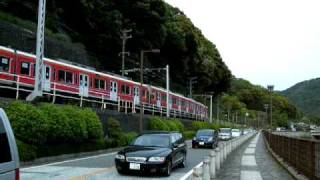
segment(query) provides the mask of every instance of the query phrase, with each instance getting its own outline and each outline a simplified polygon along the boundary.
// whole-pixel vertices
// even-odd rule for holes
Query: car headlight
[[[117,159],[124,160],[125,158],[125,156],[123,155],[118,154],[114,157]]]
[[[196,140],[196,137],[194,137],[193,140]]]
[[[165,157],[150,157],[149,160],[149,162],[164,162],[165,161]]]
[[[208,141],[212,141],[213,139],[211,136],[208,140]]]

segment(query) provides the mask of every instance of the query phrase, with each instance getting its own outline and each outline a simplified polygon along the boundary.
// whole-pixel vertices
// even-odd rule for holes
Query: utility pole
[[[170,117],[170,113],[169,98],[169,88],[170,84],[169,81],[170,83],[169,69],[169,65],[167,65],[166,68],[166,106],[167,108],[166,115],[168,119]]]
[[[212,122],[213,124],[212,114],[212,110],[213,106],[212,108],[213,104],[213,97],[214,96],[210,95],[210,119],[209,119],[211,124]]]
[[[219,97],[217,97],[217,122],[219,122],[219,112],[220,114],[219,110],[220,112],[219,103]]]
[[[132,38],[132,35],[128,35],[128,33],[129,33],[133,30],[129,29],[130,30],[125,29],[121,31],[122,35],[120,37],[122,40],[122,52],[121,52],[118,54],[122,56],[122,68],[121,72],[122,76],[124,76],[125,64],[125,56],[128,55],[129,57],[129,52],[126,52],[125,49],[126,41],[131,38]]]
[[[35,83],[33,92],[29,95],[28,96],[26,100],[29,101],[33,101],[36,97],[41,96],[42,96],[43,86],[42,82],[43,74],[43,66],[44,46],[45,26],[46,1],[47,0],[39,0],[38,17],[37,35],[36,48],[36,57],[35,76]]]
[[[140,53],[140,96],[139,94],[140,102],[140,111],[139,126],[139,130],[141,134],[143,131],[143,119],[144,109],[143,105],[144,106],[142,101],[143,99],[142,100],[143,90],[143,69],[144,57],[144,53],[160,53],[160,50],[158,49],[153,49],[149,50],[141,50]]]
[[[272,115],[273,117],[272,112],[272,106],[273,96],[272,96],[274,88],[274,85],[269,85],[267,86],[269,93],[270,91],[270,124],[272,129],[272,123],[273,119]]]
[[[269,104],[264,104],[265,111],[265,115],[266,119],[265,117],[267,123],[268,119],[268,110]]]
[[[190,78],[189,79],[189,95],[191,99],[192,97],[192,90],[193,84],[197,83],[196,79],[198,78],[196,77],[192,77]]]

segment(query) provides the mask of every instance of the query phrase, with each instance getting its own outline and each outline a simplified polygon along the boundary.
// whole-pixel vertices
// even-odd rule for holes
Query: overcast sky
[[[320,77],[320,0],[164,0],[183,11],[202,32],[210,40],[216,45],[224,61],[228,66],[236,77],[244,78],[255,84],[265,86],[268,84],[274,84],[276,90],[283,90],[301,81],[310,79]]]

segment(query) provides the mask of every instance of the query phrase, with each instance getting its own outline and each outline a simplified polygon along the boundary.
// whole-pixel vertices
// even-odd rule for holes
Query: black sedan
[[[200,129],[202,130],[198,130],[195,137],[193,138],[192,143],[192,148],[199,147],[207,147],[214,148],[218,146],[218,135],[217,131],[209,129]]]
[[[160,173],[166,176],[169,176],[173,167],[179,166],[184,167],[186,160],[187,147],[181,134],[176,132],[149,132],[139,136],[132,142],[130,146],[118,152],[115,158],[115,163],[118,173],[122,174],[129,171],[148,173]]]

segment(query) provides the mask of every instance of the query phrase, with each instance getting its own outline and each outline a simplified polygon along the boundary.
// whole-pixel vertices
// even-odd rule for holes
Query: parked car
[[[233,137],[232,136],[231,128],[220,128],[219,131],[219,139],[222,140],[229,140]]]
[[[214,148],[218,146],[218,135],[217,131],[210,129],[200,129],[202,130],[198,130],[195,137],[193,138],[192,143],[192,148],[199,147],[207,147]]]
[[[16,143],[14,135],[9,121],[6,115],[4,110],[0,108],[0,179],[3,180],[19,180],[20,178],[19,168],[20,166],[19,161],[19,157]]]
[[[175,132],[149,132],[140,135],[134,140],[129,147],[123,149],[118,152],[115,158],[115,163],[118,173],[122,174],[129,171],[137,172],[150,173],[159,173],[166,176],[170,176],[172,168],[177,166],[184,167],[186,162],[187,148],[185,141],[183,138],[181,133]]]
[[[238,129],[232,129],[232,138],[235,138],[240,137],[241,133],[242,132]]]

